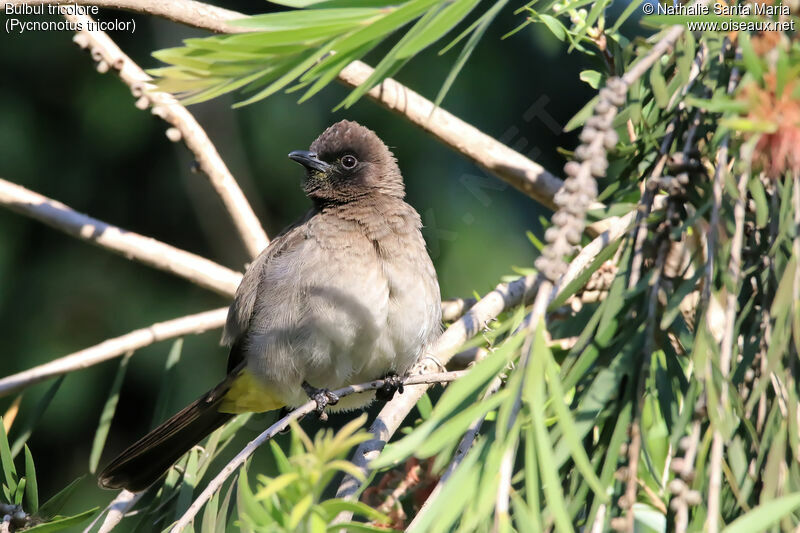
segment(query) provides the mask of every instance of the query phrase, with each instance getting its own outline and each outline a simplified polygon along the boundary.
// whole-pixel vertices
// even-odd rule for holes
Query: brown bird
[[[230,346],[227,377],[217,386],[143,437],[111,462],[99,476],[100,486],[140,491],[157,481],[185,452],[238,412],[260,412],[301,405],[311,398],[317,401],[317,411],[361,408],[374,400],[374,392],[351,395],[340,400],[330,390],[387,376],[404,375],[441,331],[440,293],[437,278],[420,231],[422,223],[417,212],[404,201],[405,191],[402,176],[392,153],[374,132],[352,121],[341,121],[328,128],[312,144],[309,151],[293,151],[288,156],[306,168],[303,189],[314,205],[309,212],[272,241],[247,269],[228,313],[222,341]],[[382,396],[390,398],[395,390],[389,385]]]

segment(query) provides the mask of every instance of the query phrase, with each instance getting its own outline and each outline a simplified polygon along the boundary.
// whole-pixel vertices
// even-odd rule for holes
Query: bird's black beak
[[[319,158],[316,152],[300,150],[296,150],[288,154],[289,158],[299,163],[310,170],[314,170],[325,173],[329,170],[330,165]]]

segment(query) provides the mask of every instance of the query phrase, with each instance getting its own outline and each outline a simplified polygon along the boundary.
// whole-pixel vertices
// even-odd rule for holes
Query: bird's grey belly
[[[307,262],[298,265],[286,257],[287,265],[303,271],[290,276],[292,280],[303,279],[303,284],[274,278],[269,297],[259,302],[256,313],[258,327],[252,327],[248,336],[248,367],[272,389],[276,389],[289,406],[295,406],[306,402],[307,398],[301,386],[304,381],[317,388],[333,389],[382,377],[391,371],[404,374],[419,357],[430,329],[432,304],[438,309],[438,289],[434,301],[429,287],[414,280],[415,276],[402,261],[337,261],[335,257],[328,257],[312,270]],[[365,394],[344,398],[336,409],[356,408],[370,402],[375,394]],[[346,252],[351,256],[375,251],[357,249]],[[275,314],[275,309],[290,310]],[[396,277],[402,271],[404,278]]]

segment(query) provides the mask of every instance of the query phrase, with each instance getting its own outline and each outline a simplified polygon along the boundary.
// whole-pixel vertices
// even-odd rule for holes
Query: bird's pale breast
[[[420,357],[425,347],[438,333],[440,326],[440,296],[435,274],[420,233],[413,220],[364,229],[363,223],[318,215],[299,228],[303,235],[295,237],[296,244],[266,262],[261,272],[260,288],[245,344],[249,370],[290,405],[298,405],[308,400],[300,385],[305,381],[315,387],[332,389],[381,377],[391,370],[402,375]],[[370,396],[344,398],[337,407],[343,409],[358,407],[371,400]]]

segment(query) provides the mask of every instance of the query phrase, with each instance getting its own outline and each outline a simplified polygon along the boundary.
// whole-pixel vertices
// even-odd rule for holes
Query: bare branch
[[[175,274],[203,287],[228,297],[233,295],[241,279],[241,274],[201,257],[145,236],[125,230],[79,213],[59,202],[43,196],[13,183],[0,179],[0,204],[20,214],[28,216],[73,236],[143,263],[149,266]]]
[[[434,488],[428,496],[422,506],[406,529],[408,531],[413,531],[422,521],[424,514],[430,510],[430,505],[443,489],[444,484],[463,461],[474,442],[486,417],[486,415],[480,417],[472,423],[460,442],[454,454],[452,459]],[[496,376],[492,381],[482,397],[482,401],[484,401],[497,392],[502,385],[503,381],[500,376]],[[488,352],[484,350],[476,354],[475,360],[476,362],[484,358]],[[465,352],[461,352],[458,356]]]
[[[206,175],[228,212],[250,256],[254,258],[268,245],[269,240],[246,198],[206,133],[191,113],[170,94],[155,90],[150,77],[117,46],[104,31],[88,31],[88,22],[92,22],[92,18],[84,15],[64,15],[71,22],[80,23],[83,30],[76,33],[74,40],[81,48],[90,50],[101,71],[112,66],[122,81],[130,87],[140,109],[152,108],[152,112],[173,126],[179,134],[167,136],[174,141],[182,139],[197,160],[199,167]],[[167,7],[171,6],[169,2],[162,2]]]
[[[387,78],[379,85],[369,91],[368,95],[385,107],[400,114],[457,152],[469,158],[476,164],[545,206],[555,209],[554,194],[563,186],[563,181],[548,172],[538,164],[441,108],[437,108],[431,101],[391,78]],[[374,69],[361,61],[353,61],[339,73],[339,79],[351,87],[361,86],[370,76]]]
[[[123,489],[94,520],[85,528],[83,533],[90,533],[94,526],[105,513],[106,517],[97,533],[108,533],[114,529],[121,521],[124,516],[138,501],[145,492],[133,493]]]
[[[458,319],[476,303],[476,299],[472,298],[454,298],[456,299],[447,300],[442,302],[442,322],[450,322]]]
[[[10,376],[0,379],[0,398],[47,379],[85,368],[114,358],[157,342],[189,334],[197,334],[220,327],[224,324],[227,314],[227,307],[186,316],[168,321],[154,324],[148,327],[134,331],[122,336],[107,340],[99,344]]]
[[[312,400],[295,409],[271,426],[248,444],[215,476],[182,516],[171,529],[171,533],[179,533],[189,525],[202,507],[223,484],[228,477],[247,460],[257,448],[288,427],[291,421],[297,420],[310,413],[316,409],[316,402]],[[415,387],[414,385],[427,385],[454,381],[469,371],[457,371],[455,372],[433,373],[410,376],[403,379],[403,385],[407,388],[403,395],[408,394],[417,389],[427,390],[427,387]],[[348,395],[378,389],[384,386],[384,380],[376,380],[370,382],[344,387],[332,392],[340,398]]]
[[[441,108],[436,108],[431,101],[392,79],[386,79],[367,94],[382,106],[396,112],[435,137],[439,141],[472,160],[479,166],[546,206],[554,208],[553,196],[564,185],[561,179],[548,172],[538,164]],[[120,9],[160,16],[179,23],[220,33],[234,33],[242,30],[226,23],[247,16],[241,13],[211,6],[191,0],[173,0],[169,2],[153,0],[35,0],[26,4],[66,4],[89,5]],[[348,86],[355,87],[366,81],[375,69],[360,61],[353,61],[339,73],[339,80]],[[602,204],[596,203],[592,208],[603,208]],[[22,0],[11,0],[12,5]]]

